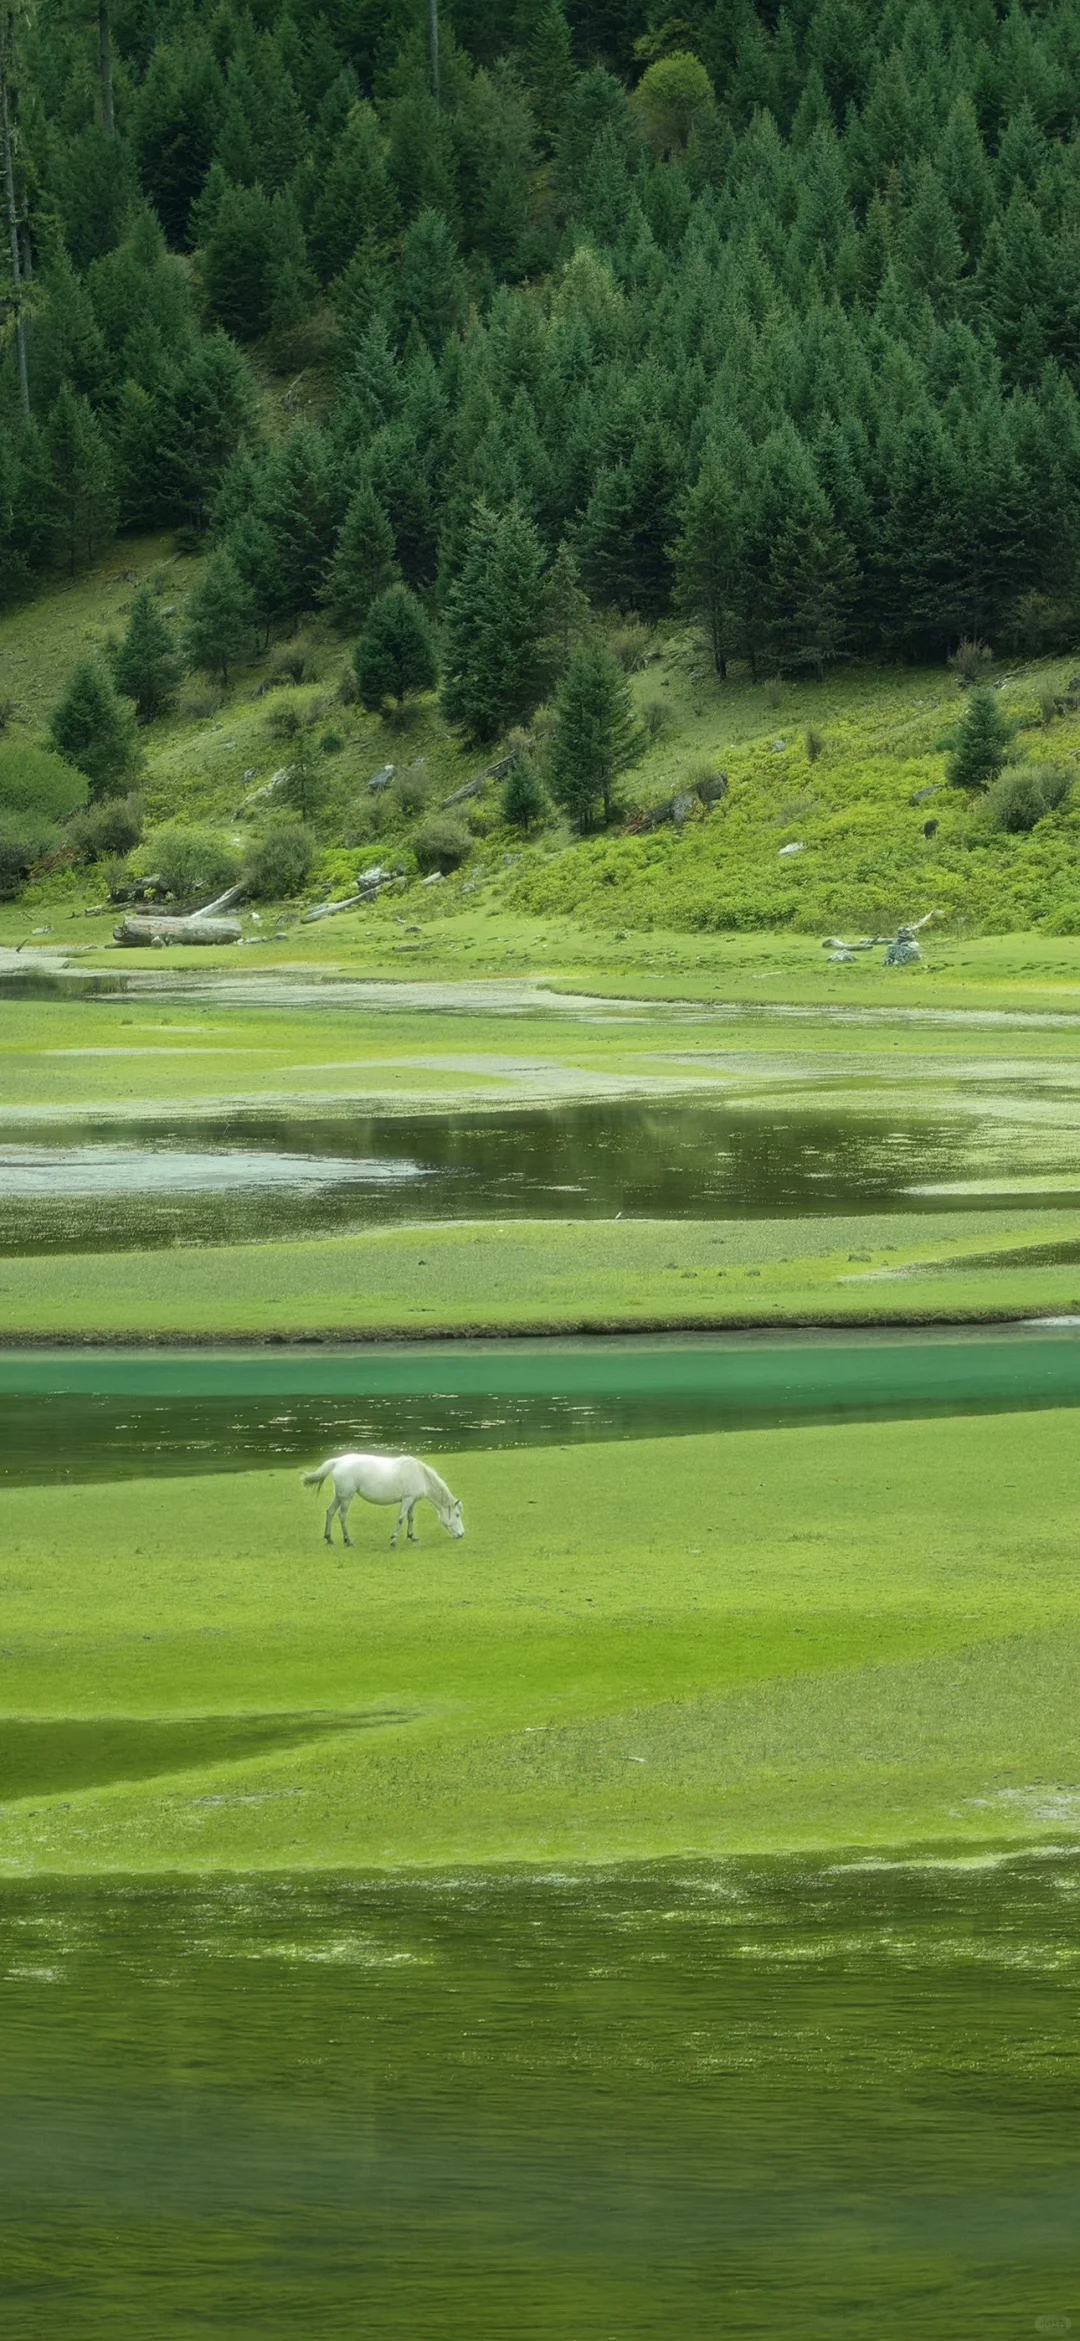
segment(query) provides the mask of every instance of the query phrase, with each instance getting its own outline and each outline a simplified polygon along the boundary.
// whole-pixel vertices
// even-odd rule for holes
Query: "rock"
[[[394,776],[396,768],[392,763],[381,768],[369,779],[368,784],[369,791],[378,793],[388,787]]]
[[[698,801],[695,794],[684,792],[674,796],[671,806],[671,818],[676,827],[682,827],[691,816]]]
[[[786,741],[782,738],[775,738],[771,743],[772,751],[777,754],[786,752]]]
[[[421,883],[425,886],[429,886],[435,883],[442,882],[445,875],[443,872],[436,870],[427,875]]]
[[[800,855],[807,850],[805,842],[800,841],[787,844],[778,850],[780,858],[789,858]]]

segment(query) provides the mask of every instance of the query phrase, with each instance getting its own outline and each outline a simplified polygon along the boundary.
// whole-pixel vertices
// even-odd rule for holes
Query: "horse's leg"
[[[340,1502],[340,1516],[343,1544],[348,1547],[352,1547],[352,1540],[348,1533],[347,1520],[349,1507],[352,1500],[351,1496],[347,1496]]]
[[[418,1539],[414,1530],[413,1516],[416,1504],[420,1499],[415,1497],[409,1505],[407,1516],[407,1525],[408,1541],[417,1543]]]
[[[406,1519],[407,1511],[407,1499],[402,1497],[398,1518],[390,1540],[391,1548],[396,1548],[401,1528]]]
[[[332,1544],[332,1523],[340,1501],[335,1491],[334,1498],[327,1510],[324,1530],[325,1540],[328,1544]]]

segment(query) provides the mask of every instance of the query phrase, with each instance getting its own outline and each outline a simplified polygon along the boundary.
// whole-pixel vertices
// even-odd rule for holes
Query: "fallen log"
[[[129,915],[113,930],[116,943],[133,947],[145,947],[159,945],[217,945],[237,943],[242,939],[241,921],[230,917]]]

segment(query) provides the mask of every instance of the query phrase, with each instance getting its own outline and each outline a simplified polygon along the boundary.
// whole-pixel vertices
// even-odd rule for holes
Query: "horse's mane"
[[[443,1498],[449,1506],[455,1501],[447,1485],[433,1469],[425,1463],[421,1462],[420,1468],[428,1485],[428,1493],[430,1497],[437,1494]]]

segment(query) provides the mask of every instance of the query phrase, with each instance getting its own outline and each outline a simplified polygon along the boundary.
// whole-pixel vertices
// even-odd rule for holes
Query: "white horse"
[[[353,1453],[326,1460],[317,1470],[303,1475],[303,1485],[319,1487],[330,1476],[335,1496],[326,1513],[325,1539],[329,1545],[334,1515],[339,1513],[344,1545],[351,1545],[347,1524],[348,1509],[356,1494],[372,1504],[400,1504],[398,1519],[389,1542],[396,1548],[403,1523],[407,1523],[408,1542],[418,1542],[412,1523],[416,1503],[425,1499],[433,1505],[447,1534],[456,1539],[465,1535],[461,1505],[438,1474],[423,1462],[409,1456],[391,1458]]]

